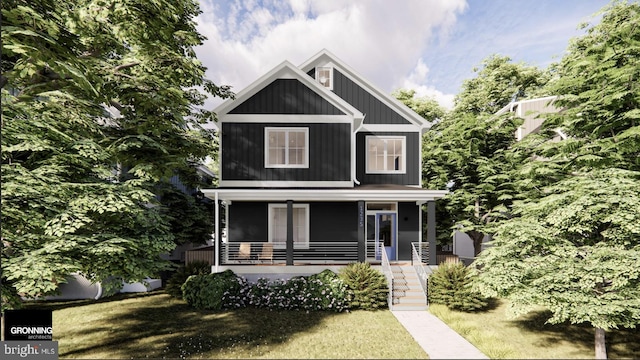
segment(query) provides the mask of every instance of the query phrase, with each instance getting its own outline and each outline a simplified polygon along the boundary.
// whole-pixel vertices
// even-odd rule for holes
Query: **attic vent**
[[[330,67],[317,67],[316,70],[316,75],[315,77],[317,82],[318,82],[322,85],[330,90],[334,89],[333,88],[333,69]]]

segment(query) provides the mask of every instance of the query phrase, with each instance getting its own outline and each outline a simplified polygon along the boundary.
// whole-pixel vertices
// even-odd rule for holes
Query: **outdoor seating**
[[[240,243],[238,251],[236,258],[236,260],[240,261],[245,260],[250,261],[251,259],[251,243],[245,242],[241,243]]]
[[[262,250],[260,254],[258,256],[258,260],[262,262],[267,261],[268,261],[273,264],[273,244],[271,243],[264,243],[262,246]]]

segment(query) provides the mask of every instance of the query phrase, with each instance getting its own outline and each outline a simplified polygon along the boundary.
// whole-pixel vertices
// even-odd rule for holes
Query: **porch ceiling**
[[[358,201],[417,202],[418,204],[442,198],[449,192],[445,190],[431,190],[407,186],[389,185],[368,185],[347,189],[343,188],[335,189],[328,188],[312,189],[233,189],[229,188],[221,189],[202,189],[203,194],[210,199],[215,199],[217,194],[218,199],[226,202],[237,201],[272,201],[277,202],[290,200],[295,201],[343,201],[347,202]]]

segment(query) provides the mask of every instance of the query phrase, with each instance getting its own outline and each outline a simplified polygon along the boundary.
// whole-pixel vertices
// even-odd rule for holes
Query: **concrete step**
[[[426,302],[426,297],[422,296],[405,296],[401,297],[396,297],[393,300],[394,304],[409,304],[426,305],[427,301]]]
[[[429,307],[425,304],[395,304],[392,306],[392,310],[397,311],[426,311]]]

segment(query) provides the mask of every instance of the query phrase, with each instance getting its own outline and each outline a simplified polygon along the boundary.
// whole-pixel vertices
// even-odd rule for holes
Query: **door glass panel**
[[[384,243],[384,246],[393,246],[392,241],[392,215],[386,214],[380,214],[379,217],[379,233],[380,241]]]

